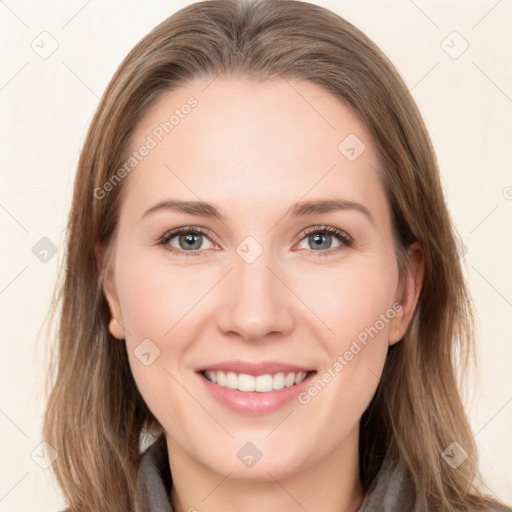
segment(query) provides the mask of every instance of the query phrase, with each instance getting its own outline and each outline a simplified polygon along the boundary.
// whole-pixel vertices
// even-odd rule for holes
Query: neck
[[[312,465],[281,479],[273,477],[268,471],[269,478],[264,481],[236,480],[212,471],[192,459],[171,440],[167,439],[173,482],[171,493],[171,501],[175,512],[232,512],[241,510],[247,512],[305,512],[356,512],[363,501],[363,492],[359,478],[358,441],[359,424],[354,429],[344,441],[326,457]]]

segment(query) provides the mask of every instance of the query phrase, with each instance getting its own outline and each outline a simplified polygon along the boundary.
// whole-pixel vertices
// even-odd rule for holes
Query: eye
[[[168,250],[173,253],[186,256],[193,255],[200,255],[204,253],[204,249],[208,249],[208,243],[204,243],[209,239],[207,236],[207,231],[202,228],[195,226],[190,226],[176,229],[166,233],[159,239],[158,243],[164,246]]]
[[[347,247],[351,247],[353,244],[353,239],[343,231],[329,226],[318,226],[308,229],[304,234],[301,243],[304,241],[311,247],[306,247],[306,249],[314,250],[316,256],[325,256],[341,250]],[[338,245],[333,248],[331,247],[333,240],[333,238],[338,240]]]
[[[218,249],[216,242],[212,242],[206,229],[196,226],[188,226],[175,229],[166,233],[158,240],[158,244],[163,246],[170,252],[179,255],[192,256],[205,255],[205,249],[208,249],[208,240]],[[304,233],[299,245],[299,248],[304,249],[300,245],[304,241],[311,246],[305,248],[311,251],[317,256],[326,256],[352,246],[354,242],[352,238],[347,234],[339,229],[328,226],[316,226],[309,229]],[[338,241],[338,245],[332,248],[333,239]]]

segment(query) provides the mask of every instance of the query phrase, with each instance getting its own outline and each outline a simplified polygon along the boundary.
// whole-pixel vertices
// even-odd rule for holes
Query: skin
[[[156,126],[194,95],[199,104],[124,178],[126,188],[104,288],[113,318],[109,328],[113,336],[125,339],[133,376],[146,403],[165,429],[173,481],[171,496],[175,510],[225,511],[312,512],[356,511],[363,499],[358,473],[358,432],[360,419],[376,390],[389,346],[399,341],[410,322],[420,291],[424,268],[421,247],[414,243],[409,249],[410,267],[400,279],[393,243],[390,208],[379,176],[380,164],[371,139],[362,122],[341,101],[313,83],[277,80],[260,83],[234,78],[217,78],[212,82],[197,80],[162,96],[138,125],[132,144],[137,149]],[[369,342],[306,406],[295,400],[273,413],[251,416],[231,411],[211,398],[194,370],[201,365],[234,359],[283,361],[317,369],[319,375],[332,366],[338,355],[346,353],[356,336],[379,319],[397,301],[402,307]],[[296,201],[341,198],[362,204],[370,211],[373,221],[354,208],[293,218],[286,211]],[[223,220],[166,210],[142,217],[145,211],[160,201],[170,199],[212,202],[226,216]],[[182,254],[173,254],[156,240],[171,229],[199,225],[209,233],[199,240],[200,254],[186,255],[187,248],[177,235],[168,243]],[[334,236],[319,248],[304,232],[308,227],[337,227],[355,240],[349,247]],[[367,147],[352,163],[337,148],[348,134],[355,134]],[[248,235],[255,239],[264,251],[253,263],[247,263],[235,250]],[[147,367],[133,353],[142,340],[149,338],[161,354]],[[249,441],[257,446],[263,457],[249,469],[237,459],[237,451]]]

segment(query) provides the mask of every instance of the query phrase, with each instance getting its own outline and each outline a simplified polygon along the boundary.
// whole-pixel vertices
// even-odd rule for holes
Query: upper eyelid
[[[345,236],[352,241],[352,236],[350,235],[344,230],[340,228],[336,228],[332,226],[324,225],[315,225],[307,228],[301,231],[303,237],[308,235],[309,233],[316,232],[320,232],[325,231],[329,233],[335,234],[338,232]]]
[[[197,226],[192,225],[190,226],[185,226],[177,228],[172,229],[167,231],[160,237],[158,237],[159,240],[173,238],[178,235],[182,233],[193,232],[197,232],[202,235],[215,239],[217,238],[215,236],[210,234],[210,230]]]

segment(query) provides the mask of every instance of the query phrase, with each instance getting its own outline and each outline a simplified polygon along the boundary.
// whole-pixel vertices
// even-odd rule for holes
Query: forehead
[[[339,99],[314,83],[283,80],[260,82],[241,79],[218,78],[213,80],[197,80],[166,93],[158,99],[135,129],[131,150],[138,151],[147,145],[144,157],[137,161],[128,178],[126,198],[136,193],[139,203],[155,202],[170,196],[222,204],[228,202],[234,206],[257,208],[264,204],[269,208],[275,204],[291,203],[309,197],[328,196],[375,204],[376,208],[387,208],[379,176],[379,162],[370,135],[361,120]]]

